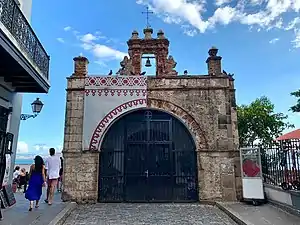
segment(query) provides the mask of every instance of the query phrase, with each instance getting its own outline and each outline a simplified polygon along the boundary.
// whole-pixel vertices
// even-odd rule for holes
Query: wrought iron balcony
[[[26,18],[23,14],[17,3],[13,0],[0,0],[0,21],[2,24],[2,32],[8,36],[8,39],[12,39],[11,36],[14,38],[17,43],[17,49],[21,49],[23,55],[32,66],[36,72],[35,73],[41,76],[48,82],[49,74],[49,64],[50,58],[43,47]],[[6,34],[3,27],[4,27],[8,30],[10,34]],[[37,80],[36,78],[33,79]]]

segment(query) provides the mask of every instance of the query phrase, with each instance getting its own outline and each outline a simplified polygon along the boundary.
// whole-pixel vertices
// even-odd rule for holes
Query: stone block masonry
[[[132,111],[147,108],[163,111],[178,119],[187,127],[195,142],[197,155],[199,201],[233,201],[241,198],[242,191],[238,144],[237,117],[235,105],[235,98],[234,79],[230,76],[221,72],[221,57],[217,55],[218,51],[215,47],[210,49],[207,61],[208,67],[208,75],[188,75],[178,76],[175,70],[176,63],[172,57],[168,55],[169,42],[162,31],[158,31],[158,38],[149,38],[153,31],[148,29],[144,31],[145,39],[140,39],[136,30],[132,34],[132,38],[128,41],[130,58],[126,56],[122,62],[118,75],[95,77],[89,76],[87,66],[89,61],[84,57],[74,57],[75,71],[67,80],[67,91],[66,114],[63,156],[64,154],[64,181],[63,200],[81,203],[87,202],[92,203],[97,202],[99,198],[99,177],[101,141],[113,123],[126,114]],[[156,76],[144,78],[140,76],[141,55],[146,53],[158,55],[159,62]],[[87,146],[99,146],[99,149],[91,149]]]

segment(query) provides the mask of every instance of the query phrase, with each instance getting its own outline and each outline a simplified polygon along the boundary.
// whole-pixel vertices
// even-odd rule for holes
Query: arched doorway
[[[121,202],[125,201],[132,202],[171,202],[198,201],[197,160],[194,141],[190,133],[181,121],[167,113],[161,111],[144,109],[132,112],[120,118],[110,127],[103,140],[101,148],[99,171],[99,202]]]

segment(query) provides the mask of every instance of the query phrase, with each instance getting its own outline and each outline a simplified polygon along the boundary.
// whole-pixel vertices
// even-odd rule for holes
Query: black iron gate
[[[105,137],[101,148],[99,182],[99,200],[103,202],[123,201],[142,202],[154,201],[157,202],[161,201],[165,202],[176,201],[198,201],[197,186],[197,170],[195,146],[191,136],[185,126],[178,120],[166,113],[153,110],[141,110],[129,114],[123,117],[113,124]]]

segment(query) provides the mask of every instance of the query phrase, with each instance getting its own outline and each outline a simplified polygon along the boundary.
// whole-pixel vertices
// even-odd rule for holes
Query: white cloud
[[[91,34],[92,33],[88,33],[86,34],[81,36],[80,39],[82,42],[86,43],[90,43],[100,39],[108,39],[104,36],[103,36],[98,32],[96,32],[95,35]]]
[[[49,149],[51,147],[49,147],[45,144],[37,144],[35,145],[34,146],[35,150],[38,151],[45,151]]]
[[[183,30],[184,34],[186,34],[188,36],[192,37],[196,35],[197,34],[197,30],[193,28],[192,28],[188,25],[182,25],[181,27],[184,31]]]
[[[217,23],[224,24],[222,25],[227,25],[231,22],[236,19],[239,12],[234,8],[227,6],[226,6],[222,8],[219,8],[215,11],[213,16],[208,19],[210,26],[214,26]]]
[[[90,33],[88,33],[86,34],[81,37],[81,41],[84,42],[88,42],[89,43],[94,41],[97,40],[97,37]]]
[[[94,62],[102,67],[107,67],[107,64],[104,62],[100,60],[98,60]]]
[[[50,146],[46,144],[38,144],[34,145],[35,150],[40,154],[41,153],[48,153],[49,149],[53,147],[54,149],[55,147],[56,152],[61,152],[62,150],[62,146],[60,145],[54,146]]]
[[[112,60],[115,59],[120,60],[124,58],[124,57],[128,54],[114,49],[105,45],[97,44],[95,44],[92,50],[94,54],[97,58],[104,58],[108,60]]]
[[[214,6],[209,5],[210,12],[207,12],[208,4],[211,1],[203,0],[136,0],[137,4],[147,5],[155,14],[165,22],[171,24],[177,24],[181,26],[185,34],[192,35],[181,25],[189,25],[196,30],[191,34],[195,36],[195,32],[199,33],[203,33],[210,29],[217,28],[217,24],[224,25],[228,25],[235,22],[248,26],[255,26],[255,30],[265,30],[267,31],[271,29],[293,30],[295,31],[299,29],[300,20],[297,15],[300,11],[300,0],[241,0],[237,1],[229,0],[214,0]]]
[[[285,28],[285,30],[291,30],[296,28],[296,27],[300,22],[300,17],[296,17],[296,19],[295,17],[292,21],[291,20]]]
[[[65,27],[64,30],[67,31],[72,31],[73,34],[80,43],[79,46],[85,50],[86,51],[90,52],[98,59],[94,61],[94,62],[103,67],[104,67],[108,66],[103,62],[105,61],[116,60],[122,60],[127,53],[118,50],[112,47],[108,46],[108,44],[115,44],[124,45],[123,43],[116,39],[112,38],[108,38],[99,31],[92,33],[81,34],[80,32],[70,27]],[[100,42],[105,42],[103,43],[98,43]],[[57,41],[61,41],[63,40],[59,40]]]
[[[269,41],[270,44],[274,44],[279,41],[279,38],[275,38]]]
[[[64,31],[69,31],[73,28],[69,26],[68,26],[66,27],[64,27]]]
[[[27,153],[29,152],[29,148],[27,143],[23,141],[19,141],[17,144],[17,153]]]
[[[225,4],[229,3],[233,0],[216,0],[215,5],[217,6],[221,6]]]
[[[65,42],[63,38],[57,38],[57,41],[62,43],[66,43]]]
[[[295,36],[294,40],[291,41],[292,44],[294,48],[300,48],[300,30],[296,30],[295,32]]]
[[[18,158],[22,158],[23,156],[25,157],[39,154],[40,155],[48,155],[48,152],[51,147],[53,147],[55,148],[57,153],[60,153],[62,150],[62,145],[58,145],[50,146],[46,144],[36,144],[32,146],[29,146],[26,142],[22,141],[19,141],[17,144],[17,148]]]
[[[92,33],[80,34],[79,32],[75,34],[76,38],[81,42],[80,45],[84,50],[89,52],[93,54],[97,59],[97,60],[93,61],[102,67],[106,67],[107,66],[105,62],[107,61],[116,60],[122,60],[127,53],[118,50],[112,47],[108,46],[108,44],[113,43],[111,44],[116,44],[121,43],[116,39],[110,38],[110,39],[105,36],[100,33],[102,32],[96,31],[98,32]],[[105,43],[100,43],[103,42]]]

